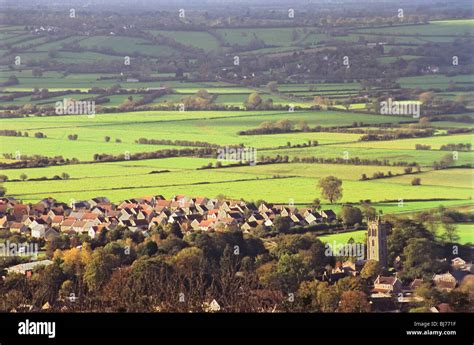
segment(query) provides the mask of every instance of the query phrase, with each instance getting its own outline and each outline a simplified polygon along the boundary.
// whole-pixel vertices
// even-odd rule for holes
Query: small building
[[[330,210],[324,210],[322,211],[321,212],[321,216],[328,222],[336,221],[337,217],[334,211]]]
[[[374,287],[373,291],[377,293],[388,294],[397,294],[401,292],[402,290],[402,283],[397,277],[393,276],[383,276],[379,275],[374,282]]]
[[[457,283],[456,279],[451,273],[447,272],[448,273],[440,274],[435,274],[433,277],[433,281],[435,285],[436,288],[442,291],[446,291],[448,292],[452,290],[456,287]]]
[[[221,309],[221,307],[218,302],[214,299],[210,302],[211,303],[206,302],[203,304],[203,308],[205,312],[219,312]]]
[[[454,267],[460,267],[466,264],[466,261],[459,257],[457,257],[451,260],[451,265]]]
[[[37,224],[31,228],[31,237],[36,238],[44,238],[46,229],[45,230],[45,226],[42,224]]]

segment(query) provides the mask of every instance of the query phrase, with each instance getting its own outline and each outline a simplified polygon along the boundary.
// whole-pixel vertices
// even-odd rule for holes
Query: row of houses
[[[231,228],[239,228],[245,232],[250,232],[259,226],[269,228],[273,227],[275,219],[279,217],[285,219],[290,226],[305,226],[336,221],[336,214],[331,210],[318,211],[308,208],[297,208],[292,206],[260,204],[257,208],[254,204],[236,200],[226,200],[197,197],[191,198],[184,195],[177,195],[168,201],[161,195],[126,200],[117,204],[113,204],[106,198],[95,198],[85,201],[73,202],[69,205],[50,198],[44,199],[35,204],[23,204],[13,198],[6,198],[0,199],[0,229],[35,238],[42,238],[49,240],[62,233],[72,233],[87,234],[94,239],[103,229],[110,230],[120,227],[134,231],[147,231],[156,226],[170,224],[177,224],[183,233],[190,231],[196,231],[223,230]]]
[[[405,304],[421,302],[424,300],[415,294],[415,290],[423,284],[427,284],[440,291],[449,292],[460,287],[465,279],[474,279],[474,266],[472,262],[468,262],[460,257],[456,257],[452,259],[449,271],[439,274],[435,274],[429,280],[419,279],[415,279],[410,282],[403,283],[398,277],[397,272],[395,272],[391,275],[378,275],[373,284],[370,295],[370,299],[373,310],[384,311],[398,311]],[[348,261],[339,263],[332,269],[324,273],[323,280],[334,283],[343,278],[349,276],[358,276],[366,260],[354,261]],[[442,312],[452,312],[451,306],[446,303],[441,303],[440,305],[432,307],[430,311],[435,313]]]

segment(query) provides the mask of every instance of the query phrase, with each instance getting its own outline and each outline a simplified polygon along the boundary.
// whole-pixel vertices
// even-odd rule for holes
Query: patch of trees
[[[403,257],[403,268],[399,275],[403,282],[408,279],[420,278],[424,278],[429,281],[432,277],[434,273],[439,273],[446,272],[449,268],[450,259],[453,258],[452,247],[448,255],[449,248],[446,248],[448,251],[444,252],[442,248],[443,242],[437,242],[434,232],[430,231],[422,221],[405,218],[398,218],[392,217],[388,220],[392,225],[392,230],[388,237],[388,248],[389,262],[393,262],[397,256]],[[448,257],[447,261],[437,260]]]
[[[15,294],[23,302],[33,305],[38,309],[47,301],[54,312],[65,306],[70,311],[121,311],[202,312],[207,310],[210,301],[215,299],[224,311],[255,311],[269,310],[282,302],[281,291],[269,299],[259,281],[256,269],[260,264],[255,258],[260,255],[269,255],[262,241],[256,237],[244,238],[242,232],[214,233],[210,234],[196,233],[185,241],[172,225],[152,229],[150,240],[120,228],[101,233],[98,239],[87,242],[73,237],[75,243],[82,244],[81,251],[61,238],[48,243],[49,257],[54,260],[54,264],[36,269],[33,274],[35,279],[28,279],[21,275],[10,275],[0,287],[0,297],[6,302],[6,295]],[[9,299],[0,309],[6,312],[19,307],[17,300]],[[79,296],[84,303],[70,303],[68,297],[72,294]],[[274,282],[278,282],[280,278],[276,274]],[[176,300],[168,298],[176,295]],[[181,298],[184,303],[176,303]]]
[[[405,175],[412,174],[414,173],[412,167],[408,167],[404,169],[404,173],[394,174],[390,171],[387,172],[387,173],[379,171],[373,173],[372,177],[368,177],[366,173],[362,174],[360,180],[363,181],[379,179],[395,177],[396,176],[401,176]],[[421,171],[421,167],[417,165],[416,168],[417,168],[417,172],[415,173],[420,173]]]
[[[108,162],[117,161],[134,160],[157,159],[161,158],[193,156],[201,157],[205,157],[214,156],[217,154],[215,148],[204,148],[175,149],[169,149],[151,152],[144,152],[129,154],[121,154],[117,155],[107,154],[94,154],[93,159],[95,161]]]
[[[55,91],[50,91],[45,88],[41,88],[43,89],[38,90],[31,96],[30,101],[35,101],[57,97],[64,96],[72,94],[79,94],[81,93],[73,90]]]
[[[210,147],[217,148],[222,146],[215,144],[213,144],[208,142],[196,141],[179,140],[157,139],[153,139],[139,138],[139,139],[135,141],[135,142],[139,144],[158,145],[182,146],[199,147]]]
[[[42,132],[36,132],[34,135],[35,138],[47,138],[47,136]]]
[[[70,178],[69,174],[65,173],[60,174],[62,175],[53,175],[55,176],[49,178],[45,176],[36,178],[27,178],[29,177],[25,174],[21,174],[19,179],[14,179],[10,180],[10,182],[14,182],[23,181],[21,182],[30,181],[46,181],[65,180],[69,180]]]
[[[170,172],[170,170],[166,170],[167,169],[163,170],[154,170],[149,172],[149,174],[158,174]]]
[[[290,160],[288,155],[278,155],[274,156],[260,156],[256,164],[259,165],[267,164],[290,163],[324,164],[344,164],[348,165],[389,166],[394,166],[417,167],[418,170],[418,162],[406,162],[402,161],[394,162],[390,162],[389,160],[367,159],[362,159],[358,157],[352,157],[348,159],[341,158],[337,157],[338,158],[312,157],[301,157],[295,156]],[[222,167],[228,167],[228,165]]]
[[[121,109],[130,110],[141,107],[145,105],[153,102],[154,100],[171,92],[171,90],[169,89],[164,89],[162,90],[158,90],[151,93],[149,93],[145,94],[142,98],[136,101],[134,100],[132,96],[129,96],[125,102],[118,107]]]
[[[415,147],[416,150],[431,150],[431,146],[429,145],[420,144],[416,144]]]
[[[319,142],[316,140],[309,140],[305,143],[301,144],[291,144],[291,142],[287,142],[287,145],[285,146],[281,146],[277,147],[280,149],[287,148],[300,148],[311,147],[315,147],[319,145]]]
[[[346,159],[339,157],[334,158],[334,157],[329,158],[321,157],[303,157],[293,156],[291,163],[301,163],[324,164],[336,164],[359,165],[365,165],[388,166],[409,166],[414,167],[419,164],[416,162],[407,162],[403,161],[391,162],[388,160],[369,159],[365,158],[353,157]]]
[[[65,158],[62,156],[49,157],[38,155],[28,156],[23,154],[18,161],[13,154],[3,154],[4,158],[16,161],[9,163],[0,163],[0,168],[5,169],[14,169],[31,168],[52,166],[56,166],[72,164],[78,164],[79,160],[76,158]]]
[[[210,94],[207,90],[203,89],[199,90],[198,90],[196,94],[192,96],[184,97],[182,98],[182,102],[184,105],[185,109],[190,109],[194,110],[199,109],[207,109],[214,101],[217,97],[217,95],[215,94]]]
[[[474,129],[470,128],[449,128],[451,129],[447,129],[447,134],[451,135],[452,134],[456,134],[473,133],[474,131]]]
[[[466,101],[461,99],[457,99],[454,101],[444,99],[437,97],[433,92],[429,91],[428,92],[424,92],[419,95],[419,100],[423,105],[421,108],[421,115],[434,116],[446,114],[454,114],[465,113],[467,110],[466,105]]]
[[[441,146],[440,149],[440,150],[445,151],[471,151],[472,147],[472,145],[471,143],[463,144],[465,143],[461,143],[457,144],[446,144]]]
[[[294,131],[294,124],[290,120],[285,119],[274,122],[268,121],[260,123],[258,128],[245,131],[241,131],[237,134],[242,135],[254,135],[267,134],[288,133]]]
[[[24,132],[13,130],[0,130],[0,136],[6,136],[21,137],[23,136],[28,138],[29,134],[28,132]]]
[[[341,199],[343,190],[342,185],[342,180],[341,180],[334,176],[330,176],[323,178],[318,182],[318,186],[321,190],[322,197],[330,201],[331,204]]]
[[[223,165],[221,161],[216,161],[215,165],[211,162],[199,168],[196,169],[198,170],[215,169],[224,169],[228,168],[244,166],[248,166],[249,165],[248,161],[241,160],[233,163],[228,163],[224,165]],[[263,161],[255,162],[255,165],[266,165],[282,163],[289,163],[289,157],[287,156],[279,156],[277,157],[266,157],[265,161]]]
[[[454,163],[454,159],[453,154],[448,154],[444,156],[443,156],[440,161],[437,161],[433,163],[433,167],[435,170],[444,169],[448,168],[449,167]]]
[[[78,135],[76,134],[69,134],[68,137],[69,140],[74,141],[78,139]]]
[[[251,93],[245,101],[244,104],[247,110],[260,110],[273,109],[273,100],[271,99],[270,98],[264,101],[261,97],[257,92],[253,92],[255,93]]]
[[[4,82],[0,83],[0,86],[5,87],[17,85],[19,84],[19,80],[18,79],[15,75],[12,75],[8,77],[8,79]]]
[[[423,130],[416,130],[404,131],[402,130],[388,131],[383,134],[367,134],[362,136],[358,141],[380,141],[393,140],[411,138],[418,138],[429,137],[433,136],[436,131],[435,129],[425,129]]]
[[[355,226],[362,223],[363,217],[362,211],[358,208],[350,205],[344,205],[341,210],[340,217],[346,225],[351,226]]]

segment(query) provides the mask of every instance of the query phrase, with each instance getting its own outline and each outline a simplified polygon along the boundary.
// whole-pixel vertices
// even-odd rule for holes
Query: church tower
[[[390,224],[382,221],[378,217],[374,220],[368,220],[367,249],[367,260],[375,260],[379,262],[383,267],[387,267],[387,238],[388,234],[391,229]]]

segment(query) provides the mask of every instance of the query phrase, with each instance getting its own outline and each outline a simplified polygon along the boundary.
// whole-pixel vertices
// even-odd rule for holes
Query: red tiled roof
[[[200,222],[200,226],[207,227],[213,223],[214,223],[218,220],[216,219],[206,219],[208,220],[203,220]]]

